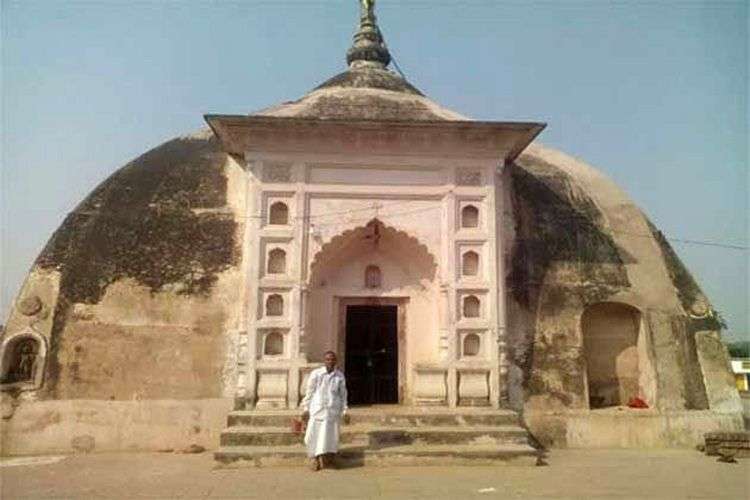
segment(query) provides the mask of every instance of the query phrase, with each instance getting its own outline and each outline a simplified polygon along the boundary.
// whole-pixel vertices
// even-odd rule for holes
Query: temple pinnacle
[[[375,0],[360,0],[360,17],[359,28],[353,39],[352,47],[347,52],[347,64],[352,68],[356,68],[366,66],[374,66],[380,68],[386,68],[392,59],[386,47],[381,33],[377,23],[377,19],[374,12],[375,6]]]

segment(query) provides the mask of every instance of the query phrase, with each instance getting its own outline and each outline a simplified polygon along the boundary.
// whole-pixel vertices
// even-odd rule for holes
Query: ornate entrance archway
[[[341,234],[322,247],[312,262],[309,275],[306,354],[310,360],[318,360],[327,349],[336,351],[345,370],[352,373],[355,390],[376,391],[370,395],[356,394],[353,400],[366,403],[396,402],[390,390],[379,386],[389,381],[397,381],[397,402],[409,402],[410,366],[417,362],[428,363],[438,358],[438,308],[437,263],[427,247],[408,234],[385,225],[376,218],[367,224]],[[391,312],[372,310],[371,322],[384,322],[381,329],[362,323],[362,318],[356,319],[355,308],[364,306],[374,308],[391,308]],[[347,338],[361,344],[356,350],[347,347]],[[396,335],[392,340],[372,337],[372,335]],[[388,313],[396,325],[386,326]],[[373,366],[359,366],[369,361]]]

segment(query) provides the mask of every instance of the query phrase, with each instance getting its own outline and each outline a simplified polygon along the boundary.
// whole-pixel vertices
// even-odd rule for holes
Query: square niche
[[[456,217],[456,228],[460,231],[466,231],[470,232],[479,231],[483,231],[485,227],[486,215],[486,210],[482,199],[478,198],[462,199],[458,201]]]
[[[291,273],[291,263],[290,246],[287,240],[270,239],[263,242],[262,265],[262,276],[272,279],[286,279]]]
[[[486,332],[481,330],[465,330],[459,331],[458,340],[458,351],[462,360],[478,360],[486,358],[487,346],[487,341],[488,343]]]
[[[292,228],[295,216],[293,193],[266,193],[264,197],[263,214],[263,226],[275,228]]]
[[[481,282],[485,281],[485,276],[486,272],[485,267],[484,245],[480,244],[459,244],[457,248],[457,255],[456,270],[460,281],[469,282]]]
[[[466,290],[459,292],[458,297],[457,310],[460,321],[477,321],[484,320],[487,315],[487,293],[483,290]]]
[[[289,330],[285,328],[263,328],[257,330],[258,354],[258,358],[263,359],[285,359],[289,358]]]
[[[260,295],[259,313],[258,317],[271,321],[276,320],[282,320],[289,317],[289,295],[287,290],[279,289],[269,289],[263,291]]]

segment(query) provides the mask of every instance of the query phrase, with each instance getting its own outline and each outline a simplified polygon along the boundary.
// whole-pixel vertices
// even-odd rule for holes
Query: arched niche
[[[632,397],[644,397],[639,384],[640,372],[638,346],[641,318],[640,311],[626,304],[605,302],[592,305],[586,308],[581,318],[590,409],[626,405]]]
[[[478,276],[479,272],[479,255],[475,251],[471,250],[466,252],[462,256],[462,275],[469,277],[474,277]]]
[[[284,351],[284,337],[282,333],[277,331],[272,331],[267,334],[264,339],[264,345],[263,352],[265,356],[279,356],[283,355]]]
[[[476,206],[472,205],[466,205],[461,211],[461,227],[470,229],[479,227],[479,210]]]
[[[273,203],[270,207],[269,214],[269,224],[278,225],[287,225],[289,222],[289,210],[287,205],[284,202],[278,201]]]
[[[467,357],[471,357],[478,356],[481,351],[481,339],[479,335],[475,333],[470,333],[465,336],[462,343],[462,352],[463,356]]]
[[[13,335],[6,337],[0,347],[0,385],[3,389],[10,388],[25,390],[38,389],[42,384],[47,350],[46,341],[42,336],[30,329],[28,329]]]
[[[265,315],[272,317],[283,316],[284,308],[284,302],[283,297],[279,294],[272,294],[267,297],[265,305]]]
[[[286,253],[283,249],[275,248],[269,252],[268,256],[267,273],[270,274],[286,274]]]
[[[476,318],[480,317],[481,313],[481,305],[480,301],[478,297],[474,295],[469,295],[463,298],[462,311],[464,318]]]
[[[381,271],[379,267],[375,265],[368,265],[365,270],[365,288],[368,288],[372,289],[376,288],[380,288],[382,284],[382,278]]]

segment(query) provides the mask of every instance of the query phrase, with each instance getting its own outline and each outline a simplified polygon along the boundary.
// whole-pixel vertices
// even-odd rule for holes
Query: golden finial
[[[361,13],[362,17],[374,17],[375,0],[360,0],[361,6]]]

